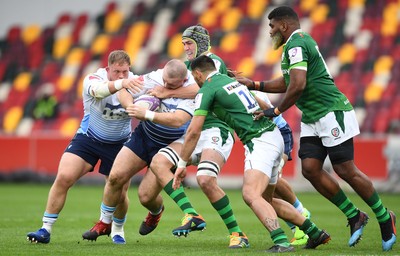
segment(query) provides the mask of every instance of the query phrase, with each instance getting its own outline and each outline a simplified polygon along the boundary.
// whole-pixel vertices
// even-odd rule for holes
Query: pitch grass
[[[88,256],[103,255],[259,255],[265,254],[264,250],[272,246],[270,236],[249,208],[244,204],[239,190],[230,190],[226,191],[234,208],[234,212],[242,229],[248,236],[251,244],[251,248],[234,250],[227,248],[229,241],[227,231],[220,218],[200,190],[191,188],[186,190],[193,204],[207,221],[207,229],[203,232],[193,232],[186,238],[176,238],[171,234],[171,230],[180,225],[180,220],[183,215],[178,208],[167,195],[163,193],[166,209],[158,228],[148,236],[141,236],[138,232],[139,226],[148,212],[138,203],[137,187],[131,187],[129,192],[130,200],[130,206],[125,230],[127,245],[114,245],[109,237],[103,236],[98,238],[97,242],[82,241],[81,234],[92,226],[99,216],[99,208],[102,196],[103,187],[78,185],[72,188],[69,193],[66,204],[57,222],[53,227],[51,242],[47,244],[32,244],[26,241],[26,234],[41,227],[41,220],[50,186],[46,184],[39,185],[31,184],[2,184],[0,186],[0,201],[2,205],[0,223],[0,255],[84,255]],[[384,253],[381,249],[381,239],[378,225],[371,210],[356,195],[348,193],[353,202],[369,214],[371,218],[365,230],[362,241],[354,248],[348,248],[349,230],[346,219],[333,205],[316,193],[302,193],[297,195],[312,213],[312,220],[320,227],[327,230],[332,236],[330,243],[319,247],[315,250],[305,250],[298,247],[293,255],[400,255],[400,244],[395,245],[394,250]],[[386,206],[393,210],[400,216],[400,195],[381,194],[382,199]],[[284,222],[280,222],[290,239],[292,234]]]

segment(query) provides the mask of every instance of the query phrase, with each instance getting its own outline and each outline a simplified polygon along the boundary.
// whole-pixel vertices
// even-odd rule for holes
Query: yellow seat
[[[253,19],[259,19],[264,15],[264,11],[268,3],[268,1],[266,0],[249,0],[247,4],[247,16],[248,16]]]
[[[338,52],[338,58],[341,64],[346,64],[353,63],[354,60],[357,52],[355,45],[351,43],[347,43],[343,45],[342,46]]]
[[[393,57],[388,55],[386,55],[378,58],[375,63],[373,68],[374,74],[376,74],[389,73],[391,70],[394,63]]]
[[[214,9],[208,9],[200,15],[199,20],[200,23],[205,27],[212,27],[216,26],[218,19],[219,16],[217,11]]]
[[[310,17],[314,24],[319,24],[324,23],[327,19],[329,12],[329,6],[326,4],[320,4],[314,8],[311,12],[311,13]]]
[[[182,46],[182,35],[183,34],[179,33],[177,34],[176,34],[169,40],[168,45],[168,50],[167,50],[169,58],[180,58],[184,54],[184,50]]]
[[[75,80],[75,77],[70,75],[66,75],[59,77],[59,78],[57,82],[57,87],[60,91],[65,92],[69,91],[72,87]]]
[[[55,41],[53,51],[53,57],[56,59],[60,59],[64,58],[70,48],[72,43],[72,39],[71,36],[66,36]]]
[[[66,65],[80,65],[85,53],[85,50],[82,48],[76,47],[72,49],[66,58]]]
[[[222,14],[223,13],[232,6],[233,1],[231,0],[217,0],[213,2],[215,3],[214,4],[213,9],[218,13]]]
[[[309,12],[313,9],[315,8],[318,3],[318,0],[301,0],[300,3],[300,10],[304,12]]]
[[[364,93],[364,99],[367,104],[379,101],[381,97],[384,90],[384,87],[381,85],[371,83],[371,84],[368,85]]]
[[[273,65],[280,61],[281,60],[282,52],[282,47],[278,48],[280,49],[274,50],[272,48],[268,51],[267,51],[265,60],[265,64],[269,65]]]
[[[229,32],[231,33],[227,33],[221,40],[220,45],[221,50],[228,53],[235,52],[238,48],[240,40],[240,36],[238,33],[234,32]]]
[[[123,15],[120,11],[116,10],[112,10],[105,18],[105,20],[104,29],[106,33],[114,33],[118,31],[123,23],[124,17],[123,19]]]
[[[392,3],[387,4],[384,8],[383,13],[383,17],[381,25],[381,34],[384,36],[396,36],[398,27],[399,26],[398,17],[397,13],[400,12],[400,1],[398,7],[397,4],[392,2]]]
[[[238,26],[242,17],[242,13],[240,9],[238,8],[231,8],[222,16],[221,25],[222,30],[226,31],[224,32],[229,32],[237,29]]]
[[[149,23],[145,22],[140,21],[142,22],[137,22],[132,25],[129,29],[126,41],[125,42],[124,48],[125,50],[132,59],[132,61],[134,61],[138,52],[142,46],[149,28]]]
[[[100,55],[105,53],[108,49],[108,47],[110,43],[110,38],[108,35],[104,34],[101,34],[96,37],[91,46],[91,52],[95,55]]]
[[[255,72],[256,65],[252,57],[246,57],[242,59],[241,60],[238,64],[236,70],[240,71],[244,77],[250,77],[254,75],[254,70]]]
[[[80,121],[78,118],[72,117],[67,119],[61,124],[60,131],[61,135],[67,137],[72,137],[76,132],[79,127],[80,123]]]
[[[29,72],[20,72],[14,80],[13,85],[16,90],[21,92],[26,90],[29,86],[31,82],[32,78],[32,74]]]
[[[365,0],[349,0],[348,6],[351,8],[357,7],[361,7],[365,6]]]
[[[3,123],[3,128],[4,132],[10,134],[14,132],[18,126],[19,123],[22,118],[23,114],[23,110],[22,107],[18,106],[13,106],[15,107],[12,107],[5,113]]]
[[[21,36],[21,37],[23,41],[26,45],[30,45],[33,42],[39,37],[41,33],[41,29],[39,25],[35,24],[31,24],[33,25],[29,25],[23,29]]]

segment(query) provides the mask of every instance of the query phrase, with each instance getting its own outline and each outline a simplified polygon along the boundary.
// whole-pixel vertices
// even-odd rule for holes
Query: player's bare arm
[[[290,82],[286,93],[282,101],[277,108],[278,108],[280,113],[276,113],[279,114],[285,111],[295,104],[297,100],[298,100],[306,86],[306,77],[307,71],[299,69],[291,69],[290,74]]]
[[[180,87],[176,89],[169,89],[163,86],[157,86],[152,89],[149,90],[148,93],[149,94],[156,97],[161,99],[166,98],[176,97],[177,98],[183,98],[190,99],[195,98],[196,95],[199,89],[198,84],[197,86],[196,82],[185,87]]]
[[[174,178],[172,187],[175,189],[179,188],[180,185],[186,175],[186,165],[190,158],[194,150],[199,139],[206,116],[194,116],[190,124],[186,133],[184,143],[182,147],[182,151],[181,151],[179,163],[174,175]]]
[[[168,113],[164,113],[154,112],[154,117],[152,117],[152,120],[149,120],[145,113],[149,111],[146,107],[145,107],[135,104],[130,104],[126,109],[127,112],[130,117],[134,117],[140,120],[147,120],[160,124],[174,128],[179,128],[191,119],[191,115],[185,111],[181,110],[177,110],[174,112]]]
[[[286,92],[287,87],[286,87],[283,76],[278,78],[266,81],[254,81],[248,78],[241,76],[237,76],[236,79],[242,84],[246,85],[249,89],[254,90],[271,93],[282,93]]]
[[[117,93],[117,95],[118,99],[122,106],[122,107],[126,109],[127,107],[133,103],[133,96],[126,90],[122,90]]]

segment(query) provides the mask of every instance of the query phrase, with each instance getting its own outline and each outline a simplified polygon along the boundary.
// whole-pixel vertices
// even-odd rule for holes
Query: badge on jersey
[[[203,94],[202,93],[198,93],[195,98],[194,105],[195,103],[195,110],[199,109],[199,108],[201,104]]]
[[[299,62],[303,61],[302,51],[301,47],[296,47],[289,49],[288,52],[290,63],[290,65],[292,65]]]

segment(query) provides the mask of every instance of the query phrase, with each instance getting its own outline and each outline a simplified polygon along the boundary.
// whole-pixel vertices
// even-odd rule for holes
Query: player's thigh
[[[81,177],[93,169],[93,166],[87,162],[79,156],[75,154],[67,152],[65,152],[62,156],[60,161],[59,164],[58,171],[56,179],[61,179],[68,182],[72,182],[72,183],[76,181]]]
[[[110,179],[117,179],[124,183],[126,182],[133,176],[141,170],[146,167],[147,163],[137,156],[132,150],[125,146],[124,145],[116,157],[113,164],[110,174]]]

